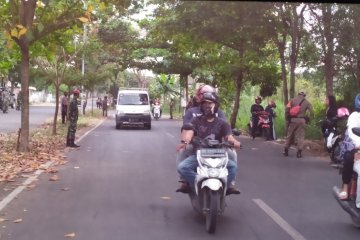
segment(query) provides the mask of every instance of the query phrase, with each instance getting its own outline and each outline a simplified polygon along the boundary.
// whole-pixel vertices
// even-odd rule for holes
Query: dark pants
[[[61,113],[62,119],[62,123],[65,123],[67,114],[67,106],[63,106],[62,109]]]
[[[342,178],[343,184],[349,184],[351,180],[353,173],[354,157],[354,153],[355,155],[356,150],[351,150],[353,151],[349,151],[345,152],[344,157],[344,162],[342,172]]]
[[[173,119],[173,108],[170,108],[170,112],[169,110],[170,115],[170,119]]]
[[[252,137],[255,137],[256,135],[256,130],[257,132],[259,119],[258,117],[252,117],[252,127],[251,131]]]

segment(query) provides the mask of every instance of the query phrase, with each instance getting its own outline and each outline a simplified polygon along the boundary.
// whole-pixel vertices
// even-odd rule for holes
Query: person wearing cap
[[[313,109],[311,103],[305,98],[306,94],[304,90],[300,90],[297,97],[290,100],[285,109],[286,115],[289,122],[287,130],[287,135],[286,139],[285,146],[283,153],[284,156],[288,156],[289,148],[293,142],[297,142],[297,155],[296,153],[297,158],[302,158],[302,153],[305,137],[305,129],[306,125],[314,115]],[[290,117],[290,109],[300,104],[300,109],[299,113],[295,116]],[[307,112],[311,113],[309,118]]]
[[[75,135],[77,127],[78,115],[78,99],[80,92],[80,91],[76,89],[76,90],[73,91],[73,98],[70,103],[69,106],[69,117],[68,119],[69,123],[66,146],[76,148],[80,146],[76,144],[75,143]]]
[[[251,133],[253,140],[255,139],[259,121],[259,113],[265,110],[261,104],[262,100],[261,96],[257,96],[256,98],[255,96],[255,102],[251,107],[250,111],[252,115],[251,120],[252,122]]]
[[[208,92],[203,94],[200,105],[202,115],[193,118],[190,123],[184,124],[180,144],[178,145],[178,149],[184,148],[191,142],[194,135],[195,135],[201,139],[211,139],[221,141],[224,139],[232,143],[235,148],[240,148],[241,144],[232,135],[232,130],[230,125],[224,120],[216,116],[216,112],[218,111],[219,103],[217,94]],[[188,193],[195,190],[194,182],[196,175],[196,171],[198,164],[196,157],[196,151],[197,145],[194,143],[194,153],[179,163],[177,167],[177,171],[185,181],[177,192]],[[229,156],[229,161],[227,167],[229,173],[227,182],[229,183],[225,194],[238,194],[241,193],[230,184],[235,179],[237,170],[237,162]]]

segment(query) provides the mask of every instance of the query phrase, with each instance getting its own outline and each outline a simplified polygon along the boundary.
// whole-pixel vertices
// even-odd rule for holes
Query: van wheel
[[[151,128],[151,123],[146,124],[144,125],[146,129],[150,130]]]
[[[120,129],[121,128],[121,124],[120,123],[118,124],[117,122],[116,127],[116,129]]]

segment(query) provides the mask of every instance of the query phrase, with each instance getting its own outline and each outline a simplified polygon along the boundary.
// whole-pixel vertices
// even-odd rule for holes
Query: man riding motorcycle
[[[200,104],[204,94],[207,93],[216,93],[215,88],[209,85],[203,85],[198,88],[194,97],[194,99],[193,104],[191,108],[187,109],[183,119],[183,125],[190,123],[193,118],[196,117],[200,116],[203,114],[200,108]],[[188,144],[187,146],[181,149],[177,149],[177,154],[176,163],[178,164],[183,160],[193,154],[194,149],[192,144]],[[226,121],[227,121],[227,119],[224,112],[219,108],[218,108],[216,114],[215,112],[215,117],[218,117]],[[235,150],[233,149],[228,149],[227,153],[228,151],[229,156],[237,162],[237,154]],[[228,183],[234,186],[235,185],[235,181]],[[177,192],[182,192],[182,188],[178,188]],[[179,182],[183,182],[182,178]],[[182,134],[184,133],[183,131]]]
[[[178,149],[184,148],[191,142],[194,135],[195,135],[202,139],[215,139],[221,142],[224,139],[234,144],[234,147],[240,148],[241,144],[232,135],[232,131],[230,125],[222,119],[216,117],[219,105],[218,96],[214,93],[204,93],[200,105],[200,109],[203,115],[193,118],[189,124],[184,124],[181,136],[181,143],[178,147]],[[188,184],[183,184],[181,191],[185,193],[187,192],[194,191],[194,182],[196,174],[196,169],[198,165],[195,154],[196,150],[196,146],[194,144],[194,153],[178,164],[177,169],[182,178],[186,180]],[[234,156],[229,155],[229,160],[227,167],[229,172],[228,179],[229,183],[233,182],[236,176],[237,165],[235,159],[231,158]],[[227,190],[226,194],[239,194],[240,192],[231,185]]]

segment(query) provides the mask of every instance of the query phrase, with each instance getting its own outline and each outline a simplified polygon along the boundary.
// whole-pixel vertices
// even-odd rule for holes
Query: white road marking
[[[0,212],[15,198],[29,185],[34,181],[36,180],[39,175],[45,171],[46,170],[42,170],[42,169],[46,169],[50,167],[54,162],[55,161],[48,161],[48,162],[42,165],[41,169],[37,170],[33,175],[28,178],[19,186],[15,189],[0,202]],[[88,131],[77,140],[76,143],[80,141],[92,131],[95,129],[105,121],[106,120],[102,120],[94,127]]]
[[[21,186],[19,186],[15,189],[7,196],[0,202],[0,211],[7,206],[8,202],[9,203],[20,193],[30,184],[35,180],[36,180],[39,175],[45,171],[39,169],[31,176],[24,181]],[[54,161],[50,161],[46,163],[45,163],[42,168],[46,169],[54,163]]]
[[[288,223],[270,207],[264,202],[260,199],[253,199],[254,202],[269,216],[285,231],[295,240],[305,240],[307,239],[303,236],[295,229]]]
[[[175,136],[167,132],[166,131],[166,135],[172,138],[175,138]]]

